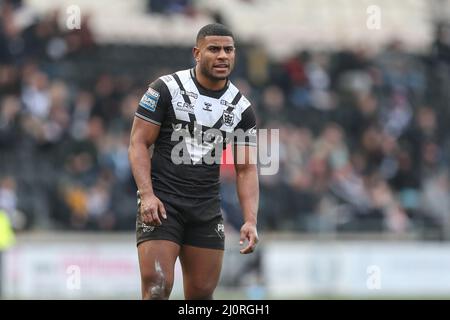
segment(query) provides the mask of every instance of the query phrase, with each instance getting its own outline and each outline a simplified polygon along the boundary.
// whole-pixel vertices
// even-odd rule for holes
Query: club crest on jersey
[[[224,109],[222,119],[224,124],[227,126],[232,126],[234,122],[234,115],[231,111],[225,110]]]

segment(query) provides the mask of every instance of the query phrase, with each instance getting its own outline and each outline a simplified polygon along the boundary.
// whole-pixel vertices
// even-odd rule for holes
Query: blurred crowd
[[[387,232],[400,233],[417,232],[424,236],[446,238],[450,233],[450,192],[449,177],[450,135],[446,130],[450,115],[450,26],[437,25],[433,44],[426,53],[411,53],[397,40],[376,52],[370,52],[362,46],[334,51],[305,50],[282,61],[273,61],[258,45],[242,44],[233,81],[250,100],[257,114],[259,128],[279,129],[279,173],[260,177],[260,195],[259,229],[304,232]],[[88,82],[81,83],[65,72],[71,69],[83,74],[72,59],[90,60],[101,45],[96,43],[86,18],[79,30],[66,30],[60,27],[57,12],[36,20],[24,29],[13,22],[15,6],[13,1],[8,5],[2,5],[0,16],[0,208],[8,212],[15,229],[134,230],[136,210],[135,187],[129,166],[127,152],[131,125],[136,107],[149,82],[164,73],[176,71],[172,64],[162,65],[144,81],[126,73],[128,61],[123,61],[123,74],[104,70]],[[228,169],[223,171],[222,192],[224,214],[231,225],[238,227],[241,219],[233,178]],[[148,57],[148,64],[153,64],[157,57]]]

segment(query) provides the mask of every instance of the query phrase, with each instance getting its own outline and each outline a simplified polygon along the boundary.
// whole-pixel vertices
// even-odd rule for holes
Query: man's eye
[[[227,53],[231,53],[233,50],[233,48],[225,48],[225,52]]]
[[[215,47],[211,47],[210,50],[212,52],[217,52],[218,50],[219,49]]]

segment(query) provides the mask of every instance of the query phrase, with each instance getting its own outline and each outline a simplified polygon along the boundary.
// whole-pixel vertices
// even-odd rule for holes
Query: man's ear
[[[196,62],[199,62],[199,59],[200,51],[198,47],[194,47],[192,51],[193,55],[194,58]]]

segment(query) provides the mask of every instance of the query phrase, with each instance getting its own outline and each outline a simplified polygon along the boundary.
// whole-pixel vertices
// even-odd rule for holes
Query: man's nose
[[[219,52],[218,57],[220,59],[226,59],[227,57],[227,53],[226,53],[224,48],[221,48]]]

